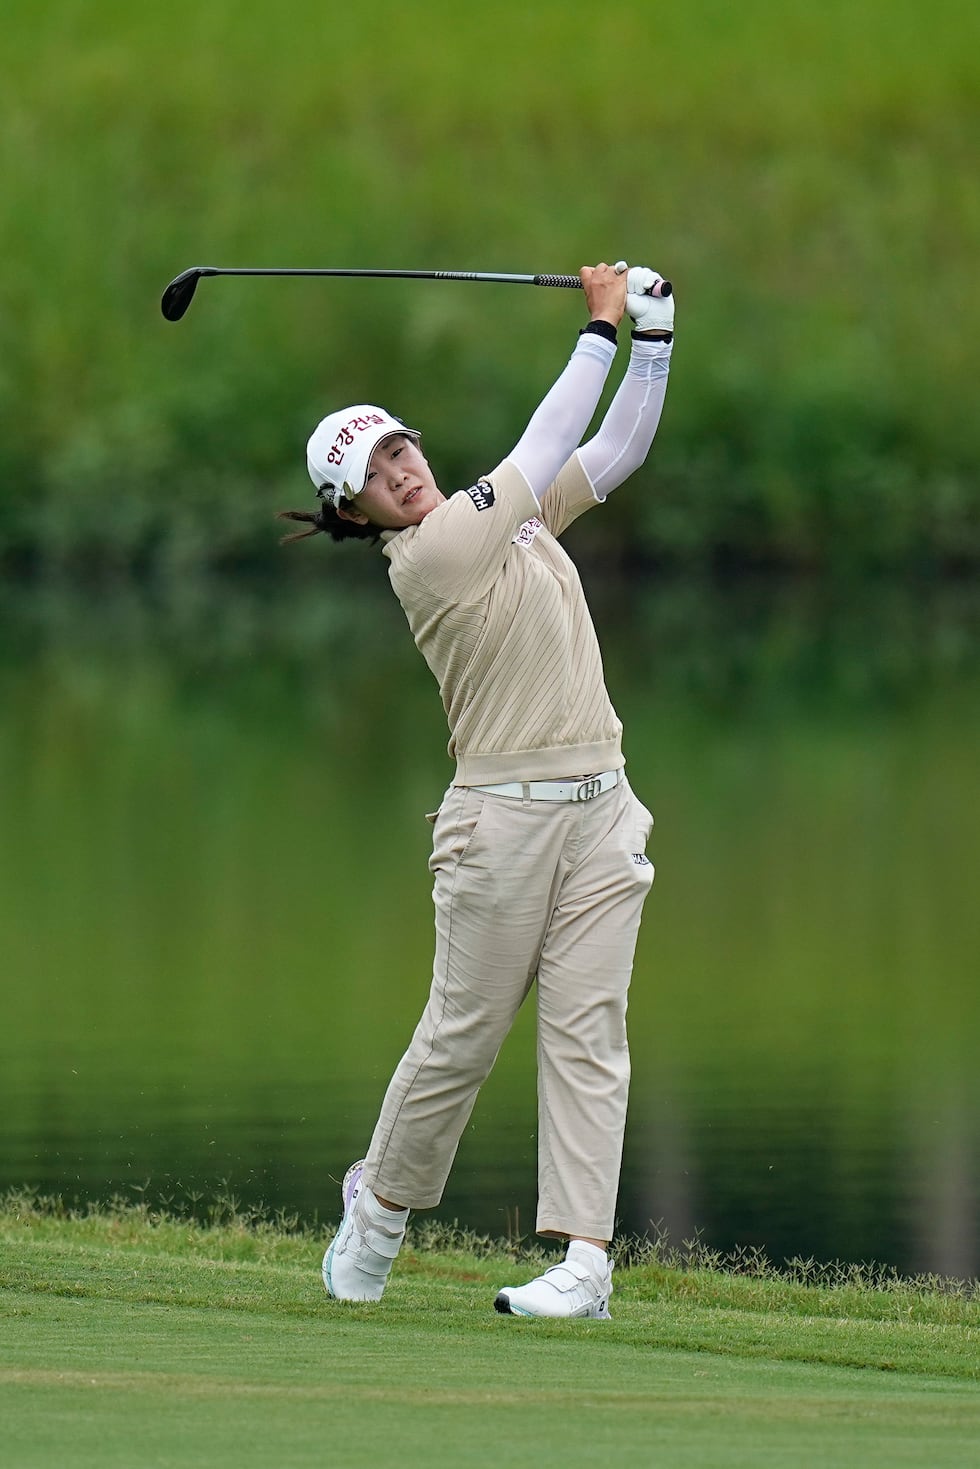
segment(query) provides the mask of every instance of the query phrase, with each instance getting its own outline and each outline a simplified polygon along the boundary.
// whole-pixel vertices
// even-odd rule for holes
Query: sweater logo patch
[[[527,546],[531,544],[538,532],[544,528],[542,521],[537,517],[531,517],[521,525],[517,533],[513,538],[513,543],[520,545]]]
[[[470,497],[479,512],[493,507],[495,500],[495,494],[490,484],[485,481],[481,481],[464,492]]]

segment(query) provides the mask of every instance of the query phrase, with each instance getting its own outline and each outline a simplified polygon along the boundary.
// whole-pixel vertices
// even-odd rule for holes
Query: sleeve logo
[[[489,482],[480,480],[477,484],[463,492],[472,500],[478,512],[492,508],[495,502],[495,494]]]

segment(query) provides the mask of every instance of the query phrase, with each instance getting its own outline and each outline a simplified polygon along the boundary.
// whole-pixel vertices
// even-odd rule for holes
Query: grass
[[[7,1],[0,72],[1,314],[7,327],[0,371],[0,548],[60,563],[85,556],[173,565],[271,554],[270,511],[307,493],[300,446],[327,404],[375,397],[432,429],[435,467],[450,488],[508,450],[557,368],[580,317],[566,293],[418,284],[205,282],[186,322],[166,327],[157,306],[165,282],[192,262],[567,271],[602,253],[650,259],[676,279],[680,306],[677,365],[656,459],[657,495],[608,510],[610,533],[680,563],[728,554],[796,563],[977,559],[977,419],[971,399],[980,302],[973,285],[980,232],[974,177],[980,20],[968,0],[937,0],[924,27],[917,0],[752,0],[741,6],[698,0],[647,21],[625,0],[605,6],[600,25],[582,0],[462,8],[437,0],[410,7],[378,0],[368,21],[356,10],[295,0],[284,24],[260,7],[175,0],[163,11],[115,0]]]
[[[612,1323],[530,1323],[496,1315],[489,1307],[496,1286],[526,1278],[538,1253],[431,1226],[413,1234],[380,1306],[333,1304],[322,1295],[317,1266],[327,1234],[220,1205],[203,1222],[120,1204],[79,1214],[26,1195],[10,1195],[0,1211],[0,1452],[18,1466],[49,1465],[368,1465],[387,1455],[406,1466],[585,1465],[605,1458],[681,1466],[935,1466],[974,1464],[980,1412],[977,1390],[980,1307],[975,1286],[797,1263],[781,1273],[752,1254],[726,1263],[698,1251],[672,1252],[661,1243],[633,1245],[617,1272]]]

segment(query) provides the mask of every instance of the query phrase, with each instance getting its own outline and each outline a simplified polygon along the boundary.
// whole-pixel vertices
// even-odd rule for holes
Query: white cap
[[[321,497],[335,507],[346,499],[351,500],[364,489],[371,455],[382,440],[396,433],[405,434],[419,441],[420,432],[410,428],[385,410],[375,405],[361,404],[346,408],[325,417],[311,435],[307,447],[307,465],[310,476]]]

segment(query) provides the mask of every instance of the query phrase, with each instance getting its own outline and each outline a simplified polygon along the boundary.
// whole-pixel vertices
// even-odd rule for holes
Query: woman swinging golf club
[[[644,462],[660,420],[672,350],[673,298],[659,298],[657,272],[600,264],[580,271],[589,316],[568,362],[510,453],[466,490],[444,497],[420,448],[420,434],[375,405],[356,405],[325,417],[308,442],[308,468],[323,504],[318,512],[281,512],[311,526],[286,540],[324,530],[336,538],[381,539],[391,582],[419,648],[437,679],[450,726],[455,775],[435,818],[432,858],[436,928],[434,970],[428,1004],[387,1090],[366,1157],[350,1167],[343,1183],[343,1221],[322,1262],[327,1294],[346,1301],[380,1300],[412,1210],[437,1206],[474,1101],[530,988],[537,981],[539,1144],[537,1233],[569,1240],[565,1259],[525,1285],[498,1291],[496,1310],[524,1316],[608,1318],[612,1265],[605,1251],[613,1233],[630,1072],[625,1017],[638,925],[654,871],[644,852],[653,819],[625,780],[620,724],[605,689],[599,648],[578,575],[557,538]],[[618,325],[627,311],[635,324],[628,368],[597,434],[580,447],[614,358]]]

